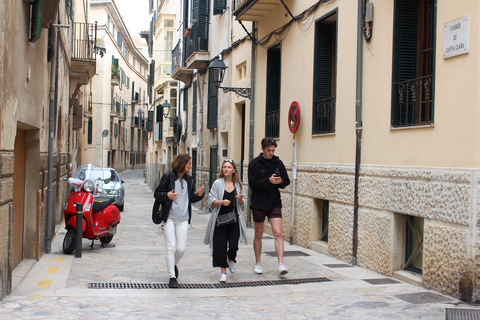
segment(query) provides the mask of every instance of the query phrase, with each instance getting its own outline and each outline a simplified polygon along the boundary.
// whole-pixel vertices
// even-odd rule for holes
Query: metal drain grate
[[[284,257],[304,256],[310,256],[310,255],[304,252],[300,251],[285,251],[284,253]],[[264,253],[273,257],[276,257],[277,255],[275,251],[269,251],[271,252],[266,252]]]
[[[318,277],[314,278],[290,279],[255,281],[225,283],[203,284],[179,284],[178,287],[182,289],[210,289],[229,288],[252,287],[299,284],[312,283],[331,282],[330,279],[323,277]],[[88,283],[88,289],[164,289],[169,288],[168,284],[148,283]]]
[[[391,284],[397,284],[401,282],[388,278],[378,278],[376,279],[361,279],[364,281],[373,285]]]
[[[480,310],[476,309],[464,309],[449,308],[445,309],[445,319],[448,320],[480,320]]]
[[[416,304],[434,303],[441,302],[448,302],[452,301],[452,299],[445,297],[441,295],[429,292],[417,292],[419,293],[415,293],[405,294],[396,295],[394,296],[409,303]]]
[[[352,267],[352,265],[346,264],[325,264],[323,265],[329,268],[347,268]]]

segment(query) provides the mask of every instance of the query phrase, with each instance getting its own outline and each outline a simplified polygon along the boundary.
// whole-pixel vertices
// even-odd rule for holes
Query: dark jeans
[[[213,238],[213,267],[228,268],[227,258],[232,261],[236,262],[235,258],[236,259],[240,234],[239,225],[237,220],[237,223],[230,224],[222,226],[215,226]],[[226,250],[228,245],[228,251]]]

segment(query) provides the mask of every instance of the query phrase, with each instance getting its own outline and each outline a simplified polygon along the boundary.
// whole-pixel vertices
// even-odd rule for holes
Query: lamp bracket
[[[224,90],[222,91],[225,93],[229,92],[233,92],[236,93],[236,94],[246,98],[251,99],[251,88],[247,88],[231,87],[218,87]]]

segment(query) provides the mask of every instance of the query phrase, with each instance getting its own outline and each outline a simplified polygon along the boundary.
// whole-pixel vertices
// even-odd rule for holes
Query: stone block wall
[[[11,289],[11,264],[10,260],[11,244],[10,238],[11,232],[11,225],[13,218],[13,210],[12,206],[13,196],[13,179],[14,157],[13,152],[0,152],[0,262],[0,299],[7,295]]]

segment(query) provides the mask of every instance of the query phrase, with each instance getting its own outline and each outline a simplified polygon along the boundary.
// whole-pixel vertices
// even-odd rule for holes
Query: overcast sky
[[[150,21],[148,9],[149,9],[149,0],[114,0],[117,7],[132,37],[136,35],[142,31],[148,31]]]

